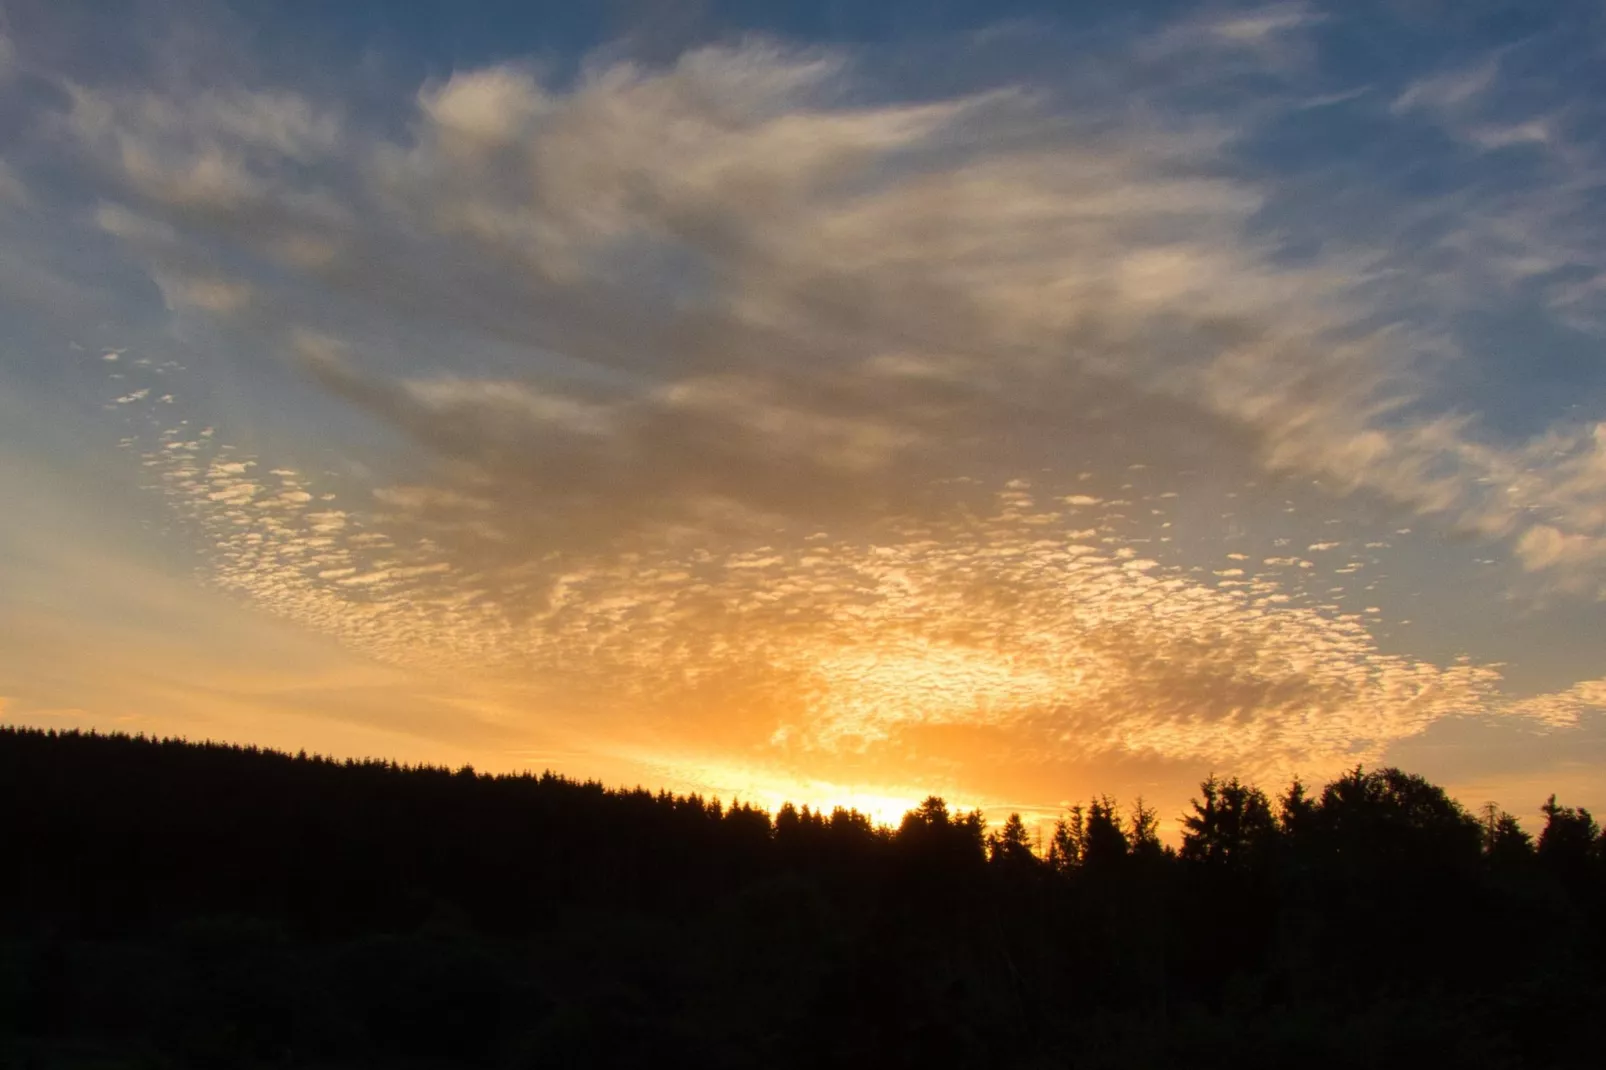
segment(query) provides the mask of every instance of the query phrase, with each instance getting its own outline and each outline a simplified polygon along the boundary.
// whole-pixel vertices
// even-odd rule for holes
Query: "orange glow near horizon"
[[[1169,821],[1211,771],[1274,784],[1391,762],[1483,793],[1550,775],[1606,805],[1596,755],[1606,712],[1606,386],[1581,372],[1606,323],[1606,232],[1591,231],[1558,125],[1536,141],[1482,107],[1484,83],[1412,78],[1387,96],[1295,79],[1327,22],[1291,4],[1276,17],[1205,28],[1213,13],[1145,29],[1126,48],[1032,67],[1017,29],[950,41],[951,66],[908,62],[907,45],[725,36],[663,56],[600,40],[549,66],[510,54],[401,63],[358,84],[219,25],[214,64],[89,54],[96,42],[13,48],[0,17],[0,95],[46,116],[0,146],[0,275],[0,717],[19,724],[88,726],[506,770],[532,768],[778,805],[849,806],[892,824],[924,797],[1042,820],[1095,793],[1149,801]],[[1279,142],[1350,108],[1422,158],[1356,182],[1348,155],[1314,163],[1323,142]],[[1399,173],[1475,176],[1439,201],[1396,186]],[[1480,165],[1495,158],[1525,180],[1487,202]],[[1239,95],[1258,79],[1290,79],[1268,102]],[[1470,331],[1466,310],[1500,310],[1502,328]],[[1501,339],[1532,336],[1538,349],[1507,361]],[[1567,390],[1530,372],[1534,363],[1578,378]]]

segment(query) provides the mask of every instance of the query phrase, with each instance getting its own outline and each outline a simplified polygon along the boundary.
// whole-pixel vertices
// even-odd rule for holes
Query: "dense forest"
[[[852,812],[779,811],[563,779],[293,756],[246,747],[0,728],[0,1065],[24,1067],[1198,1067],[1378,1066],[1595,1067],[1606,1065],[1606,840],[1587,811],[1548,802],[1537,838],[1495,808],[1471,814],[1426,780],[1394,769],[1356,769],[1319,789],[1296,784],[1269,794],[1232,778],[1201,784],[1176,850],[1157,838],[1157,814],[1100,797],[1070,811],[1040,845],[1016,817],[990,834],[979,813],[955,813],[933,797],[888,829]]]

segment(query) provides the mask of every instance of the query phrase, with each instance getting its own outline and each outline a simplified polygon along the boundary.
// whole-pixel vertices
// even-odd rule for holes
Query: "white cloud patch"
[[[1606,678],[1582,681],[1558,692],[1543,694],[1512,702],[1509,707],[1511,711],[1549,725],[1564,727],[1576,724],[1583,713],[1606,711]]]
[[[169,307],[190,306],[214,313],[236,313],[250,302],[253,288],[248,284],[235,280],[158,275],[158,281]]]
[[[1441,114],[1470,106],[1494,86],[1499,75],[1500,65],[1499,55],[1493,55],[1473,65],[1440,72],[1414,81],[1392,102],[1391,110],[1401,113],[1422,110]]]

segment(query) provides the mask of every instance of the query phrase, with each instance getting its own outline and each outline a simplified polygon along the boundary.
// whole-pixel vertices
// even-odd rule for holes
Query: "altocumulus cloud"
[[[1265,556],[1265,567],[1213,568],[1190,541],[1177,496],[1205,468],[1265,505],[1281,479],[1311,501],[1378,500],[1499,544],[1543,585],[1595,597],[1606,565],[1606,430],[1575,421],[1510,441],[1433,402],[1432,325],[1406,319],[1388,284],[1404,254],[1358,242],[1296,257],[1264,220],[1279,191],[1241,159],[1253,114],[1171,108],[1176,85],[1062,95],[1018,84],[912,101],[878,90],[855,54],[754,41],[692,50],[663,65],[598,57],[561,83],[518,63],[459,70],[421,85],[388,119],[286,88],[177,86],[155,91],[64,80],[58,145],[91,161],[104,185],[94,222],[145,266],[169,306],[269,343],[302,378],[408,444],[386,479],[339,487],[158,411],[139,447],[156,484],[204,540],[212,580],[270,610],[394,662],[473,673],[605,737],[647,709],[680,738],[779,762],[942,750],[943,729],[979,730],[1000,761],[1129,753],[1281,771],[1369,759],[1447,716],[1478,711],[1561,727],[1601,703],[1597,683],[1515,703],[1494,666],[1416,658],[1380,646],[1374,621],[1334,600],[1362,563],[1332,552],[1352,539],[1301,540],[1323,560]],[[1244,73],[1284,72],[1306,54],[1316,15],[1290,5],[1160,32],[1105,63]],[[1483,82],[1445,77],[1403,90],[1388,108],[1495,138],[1467,115]]]

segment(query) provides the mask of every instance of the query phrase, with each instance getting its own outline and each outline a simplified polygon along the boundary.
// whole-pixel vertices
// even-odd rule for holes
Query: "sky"
[[[1039,820],[1095,793],[1146,801],[1172,820],[1207,773],[1314,782],[1357,765],[1395,764],[1441,783],[1470,807],[1493,799],[1531,822],[1546,795],[1606,811],[1606,11],[1595,5],[1376,0],[1340,4],[724,3],[84,2],[0,0],[0,720],[585,777],[774,804],[853,805],[889,821],[926,795]]]

